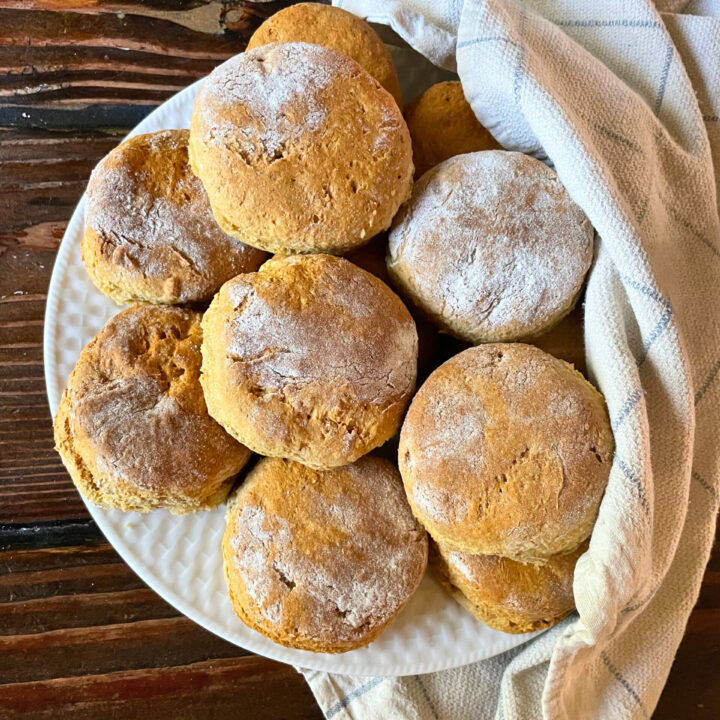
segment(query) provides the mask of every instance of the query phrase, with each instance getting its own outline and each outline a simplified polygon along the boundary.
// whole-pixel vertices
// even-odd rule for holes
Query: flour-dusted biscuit
[[[188,163],[188,130],[164,130],[129,138],[109,153],[93,171],[86,194],[85,225],[82,247],[83,262],[94,284],[118,304],[140,302],[171,304],[209,300],[223,282],[239,273],[255,271],[266,258],[266,254],[226,234],[215,222],[202,184],[193,174]]]
[[[341,53],[356,61],[392,95],[399,107],[402,107],[402,96],[397,75],[388,49],[370,25],[359,17],[340,8],[318,3],[308,2],[293,5],[277,12],[260,25],[248,42],[247,51],[274,42],[303,42],[325,46]]]
[[[456,155],[485,150],[500,149],[499,145],[488,131],[481,125],[464,96],[460,81],[445,81],[431,86],[406,109],[405,117],[411,137],[416,179],[441,162]]]
[[[551,627],[568,615],[575,607],[573,588],[574,571],[577,560],[587,550],[587,543],[583,543],[575,551],[550,557],[543,563],[523,563],[493,555],[476,555],[450,550],[441,545],[433,544],[430,555],[431,565],[445,588],[456,600],[479,620],[494,629],[509,633],[524,633]]]
[[[583,211],[573,202],[554,171],[533,158],[516,152],[488,151],[455,156],[432,169],[416,184],[411,200],[405,204],[395,221],[389,237],[388,268],[399,290],[440,327],[458,337],[475,343],[528,339],[547,331],[573,308],[593,258],[593,229]]]
[[[413,169],[409,133],[395,101],[357,62],[329,48],[305,43],[272,43],[236,56],[214,70],[200,88],[195,101],[190,130],[190,159],[207,192],[216,220],[225,231],[250,245],[276,253],[317,252],[342,253],[365,243],[389,226],[400,205],[410,196]]]
[[[575,549],[591,532],[608,479],[615,447],[603,396],[571,366],[530,345],[511,343],[482,345],[460,353],[433,372],[415,396],[402,426],[399,449],[399,465],[412,510],[437,542],[452,550],[503,556],[523,562],[540,560]]]
[[[250,473],[229,504],[223,550],[226,577],[233,608],[243,622],[281,645],[319,652],[342,652],[369,644],[393,620],[417,588],[426,568],[428,548],[427,537],[408,507],[397,471],[389,461],[368,456],[348,466],[321,471],[281,459],[262,459]]]
[[[106,508],[144,512],[164,507],[177,514],[207,509],[224,501],[236,476],[252,453],[229,436],[208,414],[199,380],[201,331],[199,314],[178,307],[134,306],[113,317],[82,352],[63,394],[54,424],[56,446],[77,488],[88,501]]]
[[[240,275],[223,286],[203,318],[202,382],[210,414],[241,442],[262,455],[288,458],[319,468],[345,465],[385,442],[397,432],[416,380],[418,342],[414,321],[400,299],[380,280],[344,259],[328,255],[304,255],[272,258],[256,273]]]

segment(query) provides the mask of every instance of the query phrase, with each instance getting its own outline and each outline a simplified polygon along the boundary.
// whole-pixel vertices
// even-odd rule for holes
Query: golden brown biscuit
[[[573,552],[552,556],[543,564],[521,563],[494,555],[475,555],[449,550],[441,545],[431,544],[430,563],[445,588],[459,603],[479,620],[494,629],[508,633],[524,633],[551,627],[568,615],[575,607],[573,588],[574,569],[578,559],[586,550],[589,543],[585,542]]]
[[[357,62],[393,96],[398,106],[402,108],[402,96],[397,75],[388,49],[370,25],[359,17],[337,7],[311,2],[296,4],[281,10],[270,17],[257,29],[248,42],[247,51],[274,42],[301,42],[322,45],[348,56]]]
[[[446,81],[431,86],[406,109],[405,117],[411,135],[416,179],[428,170],[443,161],[453,156],[477,151],[499,149],[499,145],[488,131],[481,125],[464,96],[461,83],[457,81]]]
[[[86,500],[105,508],[144,512],[162,507],[179,514],[207,509],[225,501],[235,476],[250,458],[250,452],[232,438],[208,415],[199,379],[201,331],[200,314],[176,307],[134,306],[113,317],[82,352],[65,388],[54,423],[56,448],[76,485]]]
[[[389,236],[388,268],[397,287],[440,328],[460,338],[476,343],[528,339],[547,331],[572,309],[593,258],[593,229],[583,211],[573,202],[554,171],[539,161],[517,152],[489,151],[455,156],[432,169],[416,184],[411,200],[400,210]]]
[[[608,477],[615,447],[603,396],[571,366],[530,345],[511,343],[479,346],[460,353],[433,372],[412,401],[400,433],[399,466],[413,512],[436,540],[454,551],[498,555],[524,562],[540,560],[575,549],[591,532]]]
[[[206,194],[200,181],[193,175],[188,163],[188,130],[165,130],[131,138],[123,142],[106,156],[94,170],[87,189],[82,254],[85,266],[94,284],[118,304],[138,302],[169,304],[209,300],[223,282],[239,273],[255,271],[266,258],[266,254],[231,237],[221,230],[213,218]]]
[[[202,382],[210,414],[237,439],[262,455],[289,458],[313,467],[331,467],[348,464],[388,440],[398,429],[416,380],[417,336],[413,320],[399,298],[381,281],[342,258],[326,255],[276,257],[265,263],[258,272],[239,276],[224,285],[203,317]]]
[[[413,173],[410,140],[404,119],[392,97],[353,60],[329,48],[302,43],[272,43],[237,56],[215,69],[203,84],[195,100],[190,133],[190,156],[193,168],[204,184],[216,219],[224,231],[253,246],[276,253],[313,252],[341,253],[363,244],[388,227],[400,204],[410,196]]]
[[[587,376],[583,327],[583,307],[579,302],[574,309],[549,331],[540,336],[533,339],[531,343],[548,353],[573,365],[578,371]]]
[[[264,458],[255,466],[229,503],[223,553],[227,583],[234,610],[245,624],[281,645],[318,652],[343,652],[369,644],[396,616],[418,587],[427,565],[427,536],[410,512],[397,471],[389,461],[368,456],[346,467],[317,471],[292,461]]]

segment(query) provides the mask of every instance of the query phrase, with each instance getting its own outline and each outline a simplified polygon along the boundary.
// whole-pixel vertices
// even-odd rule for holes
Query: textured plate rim
[[[248,628],[250,635],[241,642],[227,633],[207,616],[196,609],[152,572],[136,555],[136,549],[117,533],[103,509],[93,506],[82,498],[90,514],[108,541],[132,570],[158,595],[195,623],[232,644],[268,658],[304,669],[364,676],[404,676],[422,674],[456,668],[503,653],[528,641],[541,632],[498,637],[490,649],[482,643],[476,650],[455,655],[445,653],[439,658],[435,657],[432,648],[428,647],[427,659],[414,661],[399,669],[395,666],[387,666],[373,658],[372,668],[358,669],[355,664],[343,661],[349,654],[334,654],[314,653],[285,647],[274,643]],[[76,227],[82,221],[85,199],[84,193],[71,217],[58,249],[48,289],[43,332],[43,358],[46,389],[52,417],[56,412],[62,391],[57,382],[57,335],[61,284],[66,274]],[[156,108],[126,136],[128,136],[163,128],[160,116],[188,102],[196,92],[201,80],[183,89]]]

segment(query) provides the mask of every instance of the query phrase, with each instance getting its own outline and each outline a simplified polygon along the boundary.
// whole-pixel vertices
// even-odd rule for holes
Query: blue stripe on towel
[[[616,457],[615,459],[618,466],[626,477],[636,489],[639,498],[646,515],[649,515],[650,509],[645,490],[640,477],[620,458]]]
[[[612,425],[613,431],[616,432],[637,404],[642,396],[642,391],[638,388],[637,388],[631,392],[621,407]]]
[[[612,663],[605,652],[603,650],[600,655],[603,662],[610,673],[622,686],[635,701],[642,712],[645,718],[649,718],[649,716],[643,705],[641,698],[627,680],[617,669]]]
[[[674,53],[674,47],[671,40],[669,41],[666,53],[656,100],[653,110],[655,115],[658,115],[661,107],[665,92],[668,77],[670,68]]]
[[[570,20],[566,21],[558,20],[550,20],[556,25],[562,27],[634,27],[660,28],[660,24],[654,21],[620,19],[618,20]]]
[[[720,370],[720,358],[719,358],[696,393],[694,400],[696,407],[706,393],[717,377]]]
[[[700,474],[693,470],[691,476],[702,488],[712,496],[716,503],[720,500],[720,495],[715,487],[714,487],[703,478]]]
[[[325,712],[325,716],[328,720],[334,716],[351,703],[355,699],[365,694],[385,680],[385,677],[376,677],[363,685],[359,686],[342,698]]]
[[[432,714],[434,720],[439,720],[439,717],[433,703],[430,698],[426,688],[420,677],[421,676],[414,676],[414,680],[419,687],[425,700],[427,706]]]

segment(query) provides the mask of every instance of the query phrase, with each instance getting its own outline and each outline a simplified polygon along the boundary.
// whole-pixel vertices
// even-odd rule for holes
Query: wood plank
[[[53,547],[21,550],[11,549],[0,552],[0,684],[34,681],[139,668],[185,665],[215,658],[243,656],[247,653],[211,634],[181,615],[145,586],[106,542],[92,546]]]
[[[88,717],[147,718],[150,707],[162,717],[197,717],[211,712],[213,717],[261,717],[316,718],[321,716],[304,681],[290,667],[250,655],[189,621],[142,584],[108,544],[0,551],[0,716],[4,718]]]
[[[34,572],[14,573],[0,576],[0,603],[12,603],[51,596],[92,592],[100,592],[123,591],[128,589],[142,587],[142,582],[126,564],[117,561],[107,565],[95,565],[91,567],[65,567],[54,570],[46,570]]]
[[[304,680],[290,667],[256,656],[206,661],[183,667],[126,671],[69,679],[59,679],[0,686],[0,707],[4,708],[2,718],[32,720],[72,716],[74,720],[105,720],[116,717],[131,720],[151,717],[195,720],[199,718],[271,720],[321,720],[323,716]]]
[[[84,545],[58,546],[54,544],[48,547],[21,549],[14,547],[8,550],[0,551],[0,577],[12,573],[18,573],[37,572],[47,570],[70,567],[84,567],[90,565],[104,565],[123,562],[114,549],[107,543],[102,541],[98,535],[99,544],[90,544],[88,538],[83,538]]]
[[[247,652],[213,635],[185,617],[181,616],[123,623],[62,629],[39,633],[0,637],[0,684],[49,679],[56,677],[71,677],[149,667],[163,667],[183,665],[215,658],[237,657]]]
[[[175,610],[161,599],[150,589],[142,586],[135,589],[121,590],[113,592],[74,593],[45,598],[38,598],[21,602],[0,603],[0,636],[11,636],[26,633],[42,633],[65,628],[83,628],[91,625],[114,624],[125,622],[172,617],[177,614]]]

